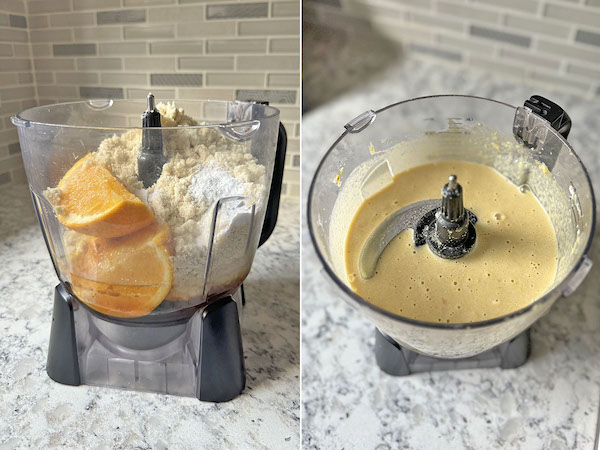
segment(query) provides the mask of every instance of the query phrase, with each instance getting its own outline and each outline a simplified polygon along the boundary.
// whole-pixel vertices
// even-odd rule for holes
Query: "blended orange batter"
[[[356,212],[348,231],[345,244],[345,269],[352,289],[363,298],[384,309],[405,317],[431,322],[464,323],[485,320],[504,315],[525,307],[540,297],[553,283],[557,268],[557,242],[551,221],[533,194],[516,186],[492,168],[468,162],[450,161],[420,166],[395,175],[393,183],[364,201]],[[457,260],[446,260],[433,255],[427,245],[415,248],[413,242],[413,231],[409,229],[399,234],[384,251],[378,263],[375,276],[368,280],[361,279],[358,267],[359,258],[364,244],[370,234],[387,215],[402,207],[417,201],[441,197],[440,191],[450,174],[456,174],[464,192],[464,205],[478,217],[476,246],[464,257]]]

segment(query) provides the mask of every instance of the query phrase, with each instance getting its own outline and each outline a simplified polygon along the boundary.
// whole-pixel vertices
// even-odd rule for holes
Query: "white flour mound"
[[[173,235],[175,254],[172,259],[174,267],[174,282],[168,300],[188,300],[202,295],[203,291],[210,230],[215,203],[223,197],[238,196],[247,197],[248,202],[227,203],[219,216],[213,254],[213,263],[206,294],[222,292],[238,284],[246,275],[250,267],[250,260],[245,256],[252,218],[249,204],[259,205],[265,190],[265,168],[251,155],[249,142],[241,143],[227,139],[215,128],[183,128],[199,124],[172,104],[159,103],[156,108],[160,111],[163,128],[163,151],[168,159],[158,180],[151,188],[144,189],[137,172],[137,159],[141,149],[141,130],[132,130],[120,135],[105,139],[93,158],[105,165],[124,186],[147,204],[158,221],[166,222]]]

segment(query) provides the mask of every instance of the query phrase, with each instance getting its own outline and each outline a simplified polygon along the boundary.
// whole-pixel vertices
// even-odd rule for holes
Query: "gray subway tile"
[[[50,44],[32,44],[31,47],[31,51],[33,56],[36,57],[42,57],[51,56],[52,52],[52,48],[51,48]]]
[[[150,54],[166,54],[168,55],[173,54],[190,54],[197,55],[203,53],[203,41],[159,41],[159,42],[150,42]]]
[[[276,38],[271,40],[269,49],[271,53],[299,53],[300,49],[300,42],[299,38]]]
[[[176,3],[176,0],[124,0],[124,6],[127,7],[140,6],[155,5],[159,5],[172,4]]]
[[[267,17],[268,13],[268,3],[241,3],[237,4],[217,4],[207,5],[206,15],[207,19],[242,18],[248,18]]]
[[[270,103],[281,104],[295,104],[297,92],[293,90],[264,90],[254,89],[250,90],[246,89],[241,89],[236,91],[236,98],[239,100],[270,101]]]
[[[14,44],[13,44],[15,56],[20,57],[29,57],[30,55],[29,48],[29,44],[25,43],[16,43]]]
[[[251,53],[266,53],[267,41],[266,39],[224,39],[222,40],[209,40],[207,43],[207,52],[210,53],[228,54]]]
[[[89,10],[98,9],[117,8],[121,6],[121,0],[102,0],[101,4],[98,0],[73,0],[73,4],[74,10]]]
[[[120,40],[123,32],[121,26],[106,26],[102,27],[93,27],[73,28],[74,38],[75,42],[85,42],[108,41]]]
[[[478,40],[471,39],[462,37],[457,37],[453,35],[447,35],[443,34],[438,36],[438,42],[448,47],[448,46],[453,47],[458,50],[466,50],[468,51],[489,54],[494,50],[493,44],[489,42],[482,42]]]
[[[31,14],[49,13],[69,11],[71,10],[71,0],[31,0],[27,2],[28,9],[28,13]],[[19,3],[16,0],[10,0],[15,3]]]
[[[421,53],[440,58],[452,61],[458,62],[462,60],[462,55],[458,52],[443,49],[424,45],[415,43],[411,43],[409,46],[410,50],[415,51],[413,52]]]
[[[596,33],[583,30],[578,30],[576,34],[575,41],[583,43],[598,46],[600,46],[600,33]]]
[[[293,71],[299,70],[300,59],[297,55],[292,56],[274,55],[254,55],[252,56],[237,56],[237,68],[240,70],[254,70]]]
[[[99,44],[99,53],[102,55],[146,55],[146,48],[147,44],[144,42],[120,42],[118,43],[103,43]]]
[[[106,24],[129,23],[138,23],[145,22],[146,18],[146,10],[115,10],[113,11],[107,11],[97,12],[97,23],[100,25]]]
[[[496,7],[505,8],[519,11],[523,12],[534,13],[537,11],[538,5],[538,1],[532,0],[476,0],[477,2],[485,4]]]
[[[235,35],[236,21],[228,21],[218,22],[212,21],[214,22],[207,22],[197,23],[189,22],[177,24],[177,36],[186,38],[189,37],[206,37],[210,38],[227,35]]]
[[[27,180],[26,173],[23,167],[19,167],[19,168],[12,169],[11,172],[12,182],[15,184],[23,184],[27,183]]]
[[[12,58],[2,60],[2,64],[0,64],[0,72],[7,72],[25,70],[29,70],[31,65],[30,59]]]
[[[5,86],[10,86],[18,84],[18,80],[17,73],[12,73],[8,72],[10,73],[0,73],[0,86],[7,87]],[[0,128],[1,126],[1,121],[0,123]]]
[[[48,28],[49,24],[48,16],[42,15],[40,16],[30,16],[28,17],[29,27],[31,29]]]
[[[498,12],[480,8],[478,6],[470,4],[462,4],[455,2],[442,0],[438,2],[437,10],[445,14],[455,16],[465,19],[472,19],[476,21],[480,21],[493,23],[497,23],[500,16]]]
[[[160,56],[162,57],[152,56],[149,57],[143,56],[141,57],[131,57],[125,58],[125,69],[129,70],[138,71],[146,70],[144,71],[167,70],[174,70],[176,65],[176,57],[167,56]]]
[[[543,34],[557,38],[558,37],[567,38],[570,34],[570,27],[545,20],[540,20],[532,17],[524,16],[514,16],[509,14],[505,18],[505,23],[508,27],[520,30],[529,30],[527,31]]]
[[[295,167],[300,167],[300,156],[298,153],[297,155],[293,155],[292,162],[292,166]]]
[[[340,0],[310,0],[310,3],[315,3],[320,4],[337,7],[341,7],[341,5]]]
[[[0,0],[0,10],[6,11],[19,14],[25,14],[25,8],[24,1],[6,0]]]
[[[521,77],[525,76],[525,69],[523,65],[512,64],[495,59],[484,57],[472,56],[469,60],[469,65],[479,68],[489,73],[493,73],[506,74],[512,77]]]
[[[11,27],[23,28],[27,28],[27,21],[25,16],[17,15],[11,15],[13,14],[9,15],[9,22]]]
[[[470,34],[473,36],[484,38],[522,47],[529,47],[531,43],[531,39],[530,37],[489,28],[472,25],[470,27]]]
[[[596,49],[577,45],[567,44],[563,44],[553,41],[542,39],[538,41],[537,48],[539,50],[553,56],[560,55],[572,59],[578,59],[587,62],[593,62],[597,64],[600,63],[600,52]]]
[[[11,182],[11,179],[10,172],[5,172],[1,174],[0,175],[0,185],[7,184]]]
[[[71,29],[41,29],[39,30],[31,30],[29,34],[30,34],[30,41],[35,43],[36,42],[46,43],[49,42],[72,42],[72,34]]]
[[[8,145],[8,150],[10,155],[17,154],[21,152],[20,144],[18,143],[13,143]]]
[[[16,154],[4,159],[0,160],[0,172],[2,172],[23,166],[23,163],[22,158],[20,154]]]
[[[150,74],[151,84],[153,86],[202,86],[203,78],[202,74]]]
[[[547,83],[552,86],[558,86],[564,90],[566,89],[579,91],[581,93],[586,93],[590,87],[591,83],[586,81],[576,80],[572,78],[568,78],[568,79],[563,76],[553,75],[546,72],[538,71],[533,72],[528,75],[537,82]]]
[[[208,73],[206,77],[206,83],[208,86],[225,87],[260,87],[264,86],[265,75],[260,73],[243,73],[238,71],[234,73],[221,72],[217,73]]]
[[[76,85],[87,84],[89,83],[94,84],[98,83],[98,73],[94,72],[61,72],[55,73],[56,83],[59,84],[65,84]]]
[[[105,85],[134,85],[132,86],[147,85],[147,75],[144,73],[127,73],[116,72],[112,73],[101,73],[101,83]]]
[[[73,27],[93,25],[95,24],[95,17],[94,13],[88,12],[83,13],[79,13],[69,12],[70,13],[59,14],[55,14],[50,16],[50,25],[53,27]]]
[[[294,19],[292,20],[280,20],[258,21],[243,21],[239,23],[238,30],[240,35],[270,36],[275,35],[300,35],[300,24],[298,20]]]
[[[18,29],[0,28],[0,41],[9,42],[27,42],[27,31],[25,30]]]
[[[70,70],[75,70],[74,58],[34,58],[33,62],[36,71]]]
[[[300,78],[298,74],[268,74],[268,80],[267,85],[270,87],[299,87],[300,83]]]
[[[148,22],[152,23],[169,22],[167,23],[197,22],[195,23],[203,22],[204,18],[204,5],[200,5],[196,6],[192,5],[193,6],[186,6],[150,8],[148,14]]]
[[[438,29],[448,29],[453,31],[462,32],[464,29],[464,24],[461,22],[453,18],[449,18],[441,17],[435,14],[432,15],[413,12],[409,12],[408,16],[411,22],[427,25],[433,28]]]
[[[84,55],[96,55],[96,44],[53,44],[53,53],[55,56]]]
[[[0,56],[13,56],[13,50],[12,46],[13,45],[0,43]]]
[[[121,70],[121,58],[78,58],[77,61],[77,66],[78,70]]]
[[[124,27],[124,31],[125,39],[142,39],[146,40],[151,39],[161,39],[172,38],[175,36],[174,25],[155,25],[151,26],[128,26]]]
[[[59,86],[54,85],[50,86],[37,86],[38,96],[42,98],[56,98],[61,100],[78,98],[78,88],[75,86]]]
[[[290,2],[273,2],[272,4],[271,11],[272,17],[299,17],[300,13],[300,3],[296,1]]]
[[[88,87],[82,86],[79,88],[80,92],[80,96],[83,98],[98,98],[119,99],[124,99],[123,88],[94,87]]]
[[[536,53],[506,48],[502,48],[500,51],[500,56],[504,57],[508,60],[514,63],[522,62],[522,63],[532,67],[539,67],[558,70],[560,66],[560,59],[547,58]]]
[[[569,64],[566,71],[570,74],[573,74],[593,79],[594,80],[600,80],[600,69],[596,69],[588,66],[584,66],[575,64]]]
[[[198,57],[179,57],[179,68],[185,70],[234,70],[234,57],[226,56],[200,56]]]
[[[582,8],[572,7],[568,5],[547,4],[544,12],[547,17],[551,17],[562,21],[574,23],[578,25],[586,25],[597,28],[600,28],[600,10],[595,10],[592,8]]]
[[[54,82],[54,73],[50,72],[35,72],[35,79],[37,84],[53,84]]]

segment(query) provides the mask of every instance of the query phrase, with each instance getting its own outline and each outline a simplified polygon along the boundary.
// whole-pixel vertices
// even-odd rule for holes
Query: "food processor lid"
[[[135,100],[113,99],[89,99],[80,101],[59,103],[39,106],[27,109],[11,117],[12,123],[18,127],[28,127],[35,125],[54,127],[62,127],[96,130],[111,130],[120,131],[145,128],[143,126],[106,126],[90,125],[81,113],[99,112],[111,110],[121,110],[131,115],[131,110],[142,111],[146,108],[146,99]],[[242,136],[248,133],[236,130],[243,127],[255,131],[262,121],[278,118],[280,114],[280,110],[272,106],[259,102],[238,100],[234,101],[170,99],[165,101],[175,102],[179,105],[203,105],[205,109],[216,108],[226,110],[226,121],[220,120],[207,120],[195,126],[186,126],[185,129],[196,129],[218,127],[230,132],[235,139],[236,132]],[[80,119],[82,123],[66,123],[55,118],[64,116],[64,111],[70,111],[75,119]],[[183,127],[171,127],[166,130],[179,129]],[[63,110],[63,114],[56,114]]]
[[[589,175],[580,159],[566,139],[571,129],[571,119],[561,107],[543,97],[536,95],[525,101],[523,107],[517,107],[501,101],[479,96],[452,94],[444,94],[430,96],[418,97],[394,103],[377,110],[367,110],[344,125],[345,130],[326,152],[316,170],[309,191],[307,212],[309,233],[315,250],[328,275],[343,292],[359,304],[390,319],[425,328],[448,329],[464,329],[485,327],[513,319],[526,313],[551,299],[554,291],[558,289],[565,296],[571,295],[586,277],[593,263],[587,256],[595,230],[596,216],[595,196]],[[333,270],[319,247],[313,224],[312,197],[316,195],[315,188],[316,180],[327,158],[345,138],[352,134],[360,133],[371,125],[379,115],[392,108],[415,101],[431,99],[446,99],[455,97],[481,100],[498,104],[514,110],[513,133],[517,141],[534,150],[533,157],[545,164],[551,172],[559,152],[550,152],[549,159],[542,150],[544,146],[555,145],[559,142],[568,148],[569,152],[575,157],[584,173],[591,193],[592,220],[589,235],[581,256],[570,272],[556,287],[525,307],[506,315],[482,321],[469,323],[438,323],[422,321],[398,315],[375,305],[362,298],[343,282],[339,278]]]

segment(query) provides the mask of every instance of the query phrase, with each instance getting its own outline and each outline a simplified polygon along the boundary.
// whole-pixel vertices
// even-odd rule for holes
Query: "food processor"
[[[195,397],[203,401],[221,402],[233,399],[245,389],[245,377],[241,325],[245,297],[242,283],[250,270],[257,247],[266,241],[276,225],[287,139],[278,111],[264,102],[177,100],[175,105],[197,121],[190,125],[164,124],[152,94],[144,101],[99,99],[34,107],[11,118],[18,130],[24,164],[35,209],[59,282],[55,289],[54,304],[46,372],[55,381],[70,385],[86,384]],[[202,149],[204,161],[182,158],[168,165],[174,154],[166,150],[182,142]],[[187,193],[181,193],[176,172],[206,165],[214,168],[195,175]],[[129,193],[115,177],[128,160],[138,189]],[[238,179],[250,163],[258,171],[252,186],[256,196],[245,195],[239,186],[251,185]],[[173,211],[171,221],[181,220],[180,231],[153,216],[146,205],[152,204],[154,212]],[[85,205],[86,216],[66,212],[70,201]],[[206,212],[201,222],[192,222],[195,204],[205,204]],[[216,163],[233,158],[230,173],[222,171]],[[103,150],[112,166],[97,163]],[[137,160],[118,151],[138,150]],[[192,288],[178,289],[177,282],[183,278]],[[195,257],[183,267],[178,261],[190,254]],[[162,179],[170,191],[157,191]],[[178,108],[174,114],[182,120],[186,117]],[[228,182],[237,189],[229,191]],[[177,232],[184,237],[178,243]]]
[[[329,149],[319,165],[311,183],[308,200],[308,225],[313,244],[330,280],[334,283],[340,296],[375,325],[375,358],[381,369],[390,374],[400,376],[427,371],[483,367],[515,368],[525,363],[530,353],[529,327],[546,313],[559,297],[570,295],[584,279],[592,265],[588,253],[595,228],[595,202],[593,190],[587,171],[567,140],[571,125],[568,113],[551,101],[535,94],[518,107],[486,98],[458,95],[441,95],[418,98],[389,105],[377,111],[369,110],[347,123],[344,132]],[[552,284],[544,294],[527,306],[505,315],[471,323],[436,323],[413,319],[382,309],[358,295],[352,289],[345,268],[344,253],[346,236],[352,220],[361,203],[392,183],[394,175],[415,167],[442,161],[463,161],[481,164],[493,168],[521,190],[533,193],[548,215],[557,239],[557,270]],[[476,243],[477,217],[463,206],[461,180],[449,172],[446,184],[440,186],[440,198],[428,199],[403,207],[382,220],[373,218],[378,224],[367,240],[360,255],[360,274],[365,280],[373,275],[383,251],[392,239],[405,229],[413,229],[415,246],[426,245],[436,257],[452,260],[462,258]]]

